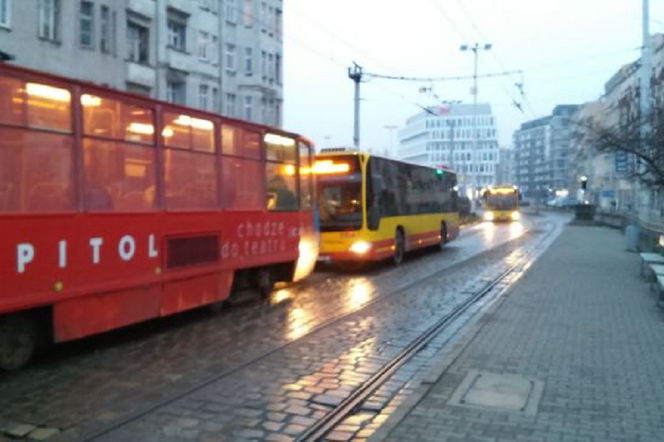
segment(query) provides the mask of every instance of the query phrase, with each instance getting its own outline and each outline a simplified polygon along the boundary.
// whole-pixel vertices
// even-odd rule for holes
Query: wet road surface
[[[498,224],[483,223],[463,229],[460,237],[441,252],[417,253],[398,268],[386,265],[351,274],[322,268],[302,284],[275,291],[269,300],[255,300],[212,313],[207,308],[83,341],[59,346],[21,372],[0,374],[0,425],[22,423],[59,430],[52,440],[66,440],[92,434],[139,411],[143,416],[101,437],[106,440],[215,440],[260,439],[289,440],[301,433],[380,367],[429,324],[518,256],[543,250],[564,219],[555,216],[533,218],[522,223]],[[366,436],[383,421],[391,403],[406,394],[413,377],[450,338],[434,343],[369,402],[365,410],[338,431],[338,438]]]

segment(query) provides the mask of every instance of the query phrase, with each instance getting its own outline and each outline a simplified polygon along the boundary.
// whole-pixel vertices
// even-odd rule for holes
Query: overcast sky
[[[524,73],[479,80],[479,101],[491,103],[498,124],[500,145],[511,145],[512,133],[525,121],[549,114],[556,104],[573,104],[596,99],[602,94],[604,84],[621,65],[639,58],[641,39],[642,2],[638,0],[368,0],[284,0],[284,51],[285,63],[284,128],[308,136],[320,147],[353,144],[353,82],[347,77],[347,69],[355,60],[368,73],[421,77],[472,76],[473,58],[471,52],[460,52],[459,45],[466,43],[492,43],[492,51],[479,53],[479,74],[520,70]],[[368,82],[362,84],[361,125],[361,143],[364,148],[381,149],[390,146],[390,126],[403,127],[406,119],[421,110],[416,105],[429,106],[437,103],[433,95],[419,92],[421,87],[432,87],[441,100],[460,100],[471,104],[470,81],[450,81],[433,83],[405,82],[367,78]],[[650,33],[664,32],[664,1],[651,1]],[[525,100],[514,83],[524,83]],[[515,100],[523,103],[524,113],[511,104]]]

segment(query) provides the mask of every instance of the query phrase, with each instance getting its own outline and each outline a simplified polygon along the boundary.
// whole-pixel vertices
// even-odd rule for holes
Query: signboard
[[[628,154],[625,152],[619,152],[614,152],[615,172],[618,173],[628,173]]]
[[[602,190],[600,195],[601,195],[602,198],[615,198],[615,191],[613,190]]]

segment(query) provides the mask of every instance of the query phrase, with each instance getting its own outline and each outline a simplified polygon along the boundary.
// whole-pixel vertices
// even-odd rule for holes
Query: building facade
[[[496,184],[511,184],[515,183],[514,164],[514,149],[510,147],[500,147],[498,153],[498,163],[496,166]]]
[[[0,0],[0,50],[13,55],[15,64],[63,76],[70,77],[238,118],[279,127],[282,123],[283,91],[283,47],[282,34],[283,12],[282,0]]]
[[[521,190],[524,197],[542,201],[551,197],[557,192],[563,192],[568,190],[570,171],[570,117],[578,109],[579,105],[559,105],[554,108],[552,115],[527,122],[521,125],[520,129],[515,132],[513,137],[514,149],[515,179]]]
[[[499,159],[496,123],[489,104],[478,104],[476,108],[471,104],[453,104],[448,106],[433,107],[408,119],[405,126],[398,133],[399,142],[397,154],[399,159],[429,166],[443,165],[457,171],[460,187],[468,189],[485,187],[496,183],[496,169]],[[476,136],[472,136],[474,126],[476,130]]]

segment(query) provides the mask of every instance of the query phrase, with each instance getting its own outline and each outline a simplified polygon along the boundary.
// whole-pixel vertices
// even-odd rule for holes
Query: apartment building
[[[14,63],[22,66],[104,85],[234,117],[279,127],[282,123],[283,91],[283,11],[282,0],[0,0],[0,50],[15,56]]]

